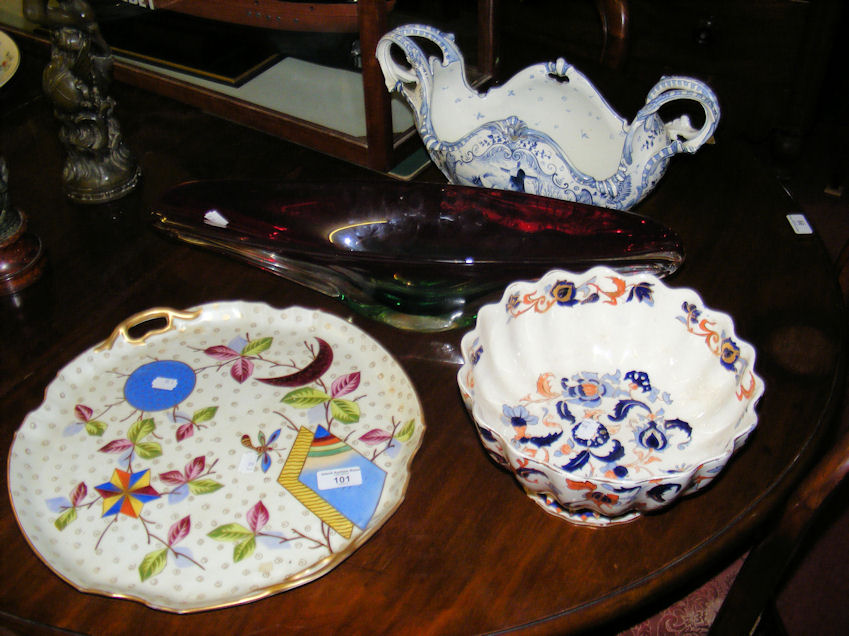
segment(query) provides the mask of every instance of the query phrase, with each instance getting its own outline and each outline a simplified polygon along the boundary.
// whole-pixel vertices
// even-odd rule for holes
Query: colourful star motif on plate
[[[160,495],[150,484],[150,473],[149,468],[143,471],[130,473],[116,468],[112,475],[111,480],[95,487],[103,498],[103,517],[121,513],[134,518],[138,517],[145,503],[157,499]]]

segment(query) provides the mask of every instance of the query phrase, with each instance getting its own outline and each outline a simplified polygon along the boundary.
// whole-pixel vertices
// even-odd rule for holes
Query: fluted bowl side
[[[743,445],[757,423],[756,406],[765,386],[755,371],[755,349],[737,336],[731,316],[706,307],[696,290],[669,287],[652,274],[625,275],[600,266],[583,274],[554,269],[537,281],[519,281],[507,286],[500,302],[482,307],[475,328],[464,336],[461,346],[464,362],[458,374],[459,388],[486,450],[500,464],[512,471],[528,494],[548,510],[572,520],[597,524],[632,518],[640,513],[664,508],[683,495],[704,487],[721,471],[734,452]]]

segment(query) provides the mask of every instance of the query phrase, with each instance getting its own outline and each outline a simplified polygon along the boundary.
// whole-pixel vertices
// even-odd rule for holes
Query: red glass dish
[[[516,192],[426,183],[378,182],[327,182],[291,183],[243,180],[187,181],[166,192],[152,208],[155,226],[185,241],[236,256],[269,271],[342,300],[360,312],[398,327],[426,331],[444,330],[468,324],[483,303],[499,295],[507,284],[518,279],[536,279],[553,267],[579,271],[602,263],[622,272],[647,271],[662,276],[677,270],[684,258],[680,240],[674,232],[657,221],[636,214]]]

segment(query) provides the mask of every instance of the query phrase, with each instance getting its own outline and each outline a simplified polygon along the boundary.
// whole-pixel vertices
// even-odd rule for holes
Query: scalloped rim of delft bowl
[[[499,431],[486,423],[480,412],[482,407],[474,398],[474,389],[470,389],[463,379],[471,363],[467,355],[472,343],[479,335],[481,316],[499,310],[506,302],[517,286],[531,286],[539,288],[550,278],[570,278],[582,280],[603,276],[615,276],[620,278],[649,280],[661,286],[665,291],[676,294],[682,301],[695,299],[700,309],[708,312],[718,320],[727,320],[730,327],[730,334],[749,360],[755,386],[739,421],[745,425],[739,433],[726,442],[726,451],[699,460],[692,469],[681,472],[669,472],[660,477],[639,480],[627,479],[612,479],[603,475],[593,476],[593,480],[601,484],[620,486],[636,486],[648,482],[686,479],[687,486],[674,498],[660,508],[664,508],[674,503],[679,497],[690,493],[694,475],[706,464],[722,461],[722,468],[713,477],[718,477],[725,466],[738,449],[737,442],[740,438],[749,436],[758,425],[757,406],[765,390],[765,382],[755,371],[757,354],[754,346],[737,335],[733,319],[730,314],[716,310],[706,305],[698,292],[691,287],[670,287],[663,280],[649,273],[623,274],[607,267],[598,266],[584,272],[574,272],[558,269],[550,270],[536,280],[521,280],[510,283],[505,289],[500,301],[483,306],[479,312],[475,326],[463,336],[460,347],[463,363],[457,374],[457,379],[461,392],[469,396],[472,404],[472,417],[477,425],[486,429],[506,448],[530,463],[541,466],[563,476],[573,476],[554,464],[543,462],[527,455],[522,451],[514,449]],[[559,504],[570,511],[573,507],[551,494]],[[579,509],[588,509],[590,505],[581,503]],[[600,514],[609,517],[599,509],[593,509]],[[509,469],[514,472],[512,464]]]

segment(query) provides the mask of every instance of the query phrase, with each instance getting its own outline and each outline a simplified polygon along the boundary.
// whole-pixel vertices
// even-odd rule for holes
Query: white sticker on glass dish
[[[204,220],[206,224],[214,226],[223,228],[229,226],[229,221],[217,210],[212,209],[207,212],[204,216]]]
[[[793,229],[796,234],[813,234],[813,229],[806,218],[804,214],[799,213],[787,214],[787,218]]]
[[[319,490],[327,490],[351,486],[362,485],[362,474],[359,466],[350,467],[320,471],[317,474],[317,485]]]

